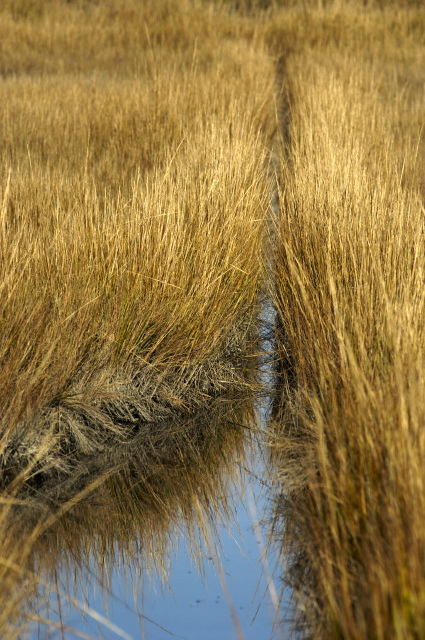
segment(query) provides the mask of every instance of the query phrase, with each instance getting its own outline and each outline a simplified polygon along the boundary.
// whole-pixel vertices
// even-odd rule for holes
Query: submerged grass
[[[424,192],[425,149],[422,134],[424,121],[425,13],[422,7],[405,6],[398,3],[334,3],[289,14],[285,29],[297,30],[302,39],[284,59],[290,118],[282,146],[279,179],[279,215],[274,273],[278,316],[278,343],[282,373],[272,430],[272,455],[282,492],[276,511],[275,532],[289,558],[286,579],[294,593],[293,628],[299,638],[422,638],[425,634],[425,564],[424,379],[425,311]]]

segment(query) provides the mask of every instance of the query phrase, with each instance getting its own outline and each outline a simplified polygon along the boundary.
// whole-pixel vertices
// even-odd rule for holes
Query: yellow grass
[[[87,419],[108,424],[114,411],[109,404],[131,405],[136,417],[149,418],[149,409],[139,404],[154,395],[158,405],[185,411],[238,379],[237,367],[228,366],[232,355],[240,353],[255,315],[263,278],[261,251],[270,192],[266,159],[274,130],[273,65],[253,26],[249,31],[238,18],[201,3],[71,3],[54,2],[4,4],[1,17],[2,56],[0,145],[1,151],[1,344],[2,380],[0,384],[2,450],[40,428],[44,420],[62,430]],[[194,399],[184,391],[195,376]],[[175,383],[166,389],[164,378]]]
[[[424,352],[425,341],[424,144],[421,136],[424,122],[425,11],[394,4],[382,8],[335,2],[322,9],[288,12],[284,29],[299,33],[301,39],[285,59],[286,83],[291,115],[282,145],[279,179],[279,215],[275,273],[282,383],[276,403],[272,450],[282,493],[276,513],[275,529],[289,557],[287,580],[294,590],[294,627],[306,638],[420,638],[425,636],[425,523]]]
[[[28,572],[28,563],[42,534],[54,536],[54,525],[63,533],[68,525],[60,513],[71,506],[70,499],[81,501],[107,471],[126,464],[116,450],[138,446],[137,484],[149,481],[154,488],[145,500],[151,506],[157,497],[158,522],[169,525],[172,512],[189,523],[193,504],[182,506],[177,497],[197,493],[206,510],[223,502],[219,476],[210,482],[206,466],[219,463],[210,448],[217,436],[203,421],[185,429],[181,423],[202,410],[222,411],[223,401],[251,392],[255,325],[264,285],[263,242],[272,186],[268,160],[275,130],[274,65],[257,25],[222,5],[196,1],[108,1],[22,0],[0,3],[0,199],[0,484],[2,491],[0,557],[1,598],[0,633],[15,634],[23,600],[35,590],[41,574]],[[158,537],[160,529],[144,521],[143,491],[139,491],[132,506],[118,500],[129,521],[133,507],[141,517],[135,535]],[[22,500],[26,505],[18,528],[26,533],[16,538],[10,523]],[[183,471],[176,481],[175,468]]]
[[[289,559],[286,577],[294,592],[294,629],[301,637],[402,639],[425,637],[425,562],[424,385],[425,303],[423,90],[425,62],[425,10],[415,0],[336,0],[110,1],[3,1],[0,12],[0,299],[2,546],[1,577],[10,594],[0,624],[19,632],[12,619],[39,579],[37,572],[26,584],[15,577],[30,570],[35,544],[65,538],[74,528],[81,559],[91,546],[80,524],[94,513],[83,501],[102,475],[130,462],[108,453],[138,443],[144,473],[138,471],[135,501],[126,503],[127,476],[108,481],[108,496],[113,493],[142,538],[139,510],[147,494],[140,487],[150,476],[149,504],[162,505],[145,539],[163,526],[173,505],[187,523],[194,503],[182,506],[174,492],[192,483],[216,434],[163,421],[193,415],[197,409],[222,410],[221,398],[254,387],[247,371],[271,242],[265,232],[273,189],[269,158],[274,148],[279,211],[274,230],[273,294],[278,314],[277,346],[281,373],[271,428],[272,460],[280,494],[275,516],[275,533]],[[25,554],[20,553],[7,526],[23,498],[41,519],[28,520]],[[204,475],[200,489],[206,504],[225,487]],[[189,457],[180,482],[172,483],[185,453]],[[98,564],[110,556],[114,540],[107,540]],[[75,498],[74,525],[63,513]],[[276,152],[276,112],[281,118],[281,139]],[[46,522],[40,491],[54,517]],[[98,459],[103,469],[90,466]]]

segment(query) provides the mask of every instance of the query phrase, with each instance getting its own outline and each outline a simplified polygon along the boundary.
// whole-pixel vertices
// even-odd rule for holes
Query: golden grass
[[[77,517],[95,513],[82,501],[87,487],[93,491],[102,471],[86,461],[99,460],[107,471],[130,462],[108,457],[112,446],[125,449],[134,438],[142,438],[135,501],[124,508],[140,536],[167,526],[175,490],[193,486],[189,470],[180,484],[165,463],[189,455],[188,467],[197,473],[214,432],[199,439],[198,430],[152,426],[157,420],[186,417],[200,408],[221,409],[219,397],[254,388],[247,371],[269,249],[265,232],[272,192],[269,163],[276,125],[275,94],[281,96],[282,137],[277,160],[279,216],[274,233],[274,294],[278,315],[278,349],[282,375],[271,428],[272,459],[282,495],[276,510],[275,532],[290,561],[286,578],[294,592],[294,630],[307,638],[422,638],[425,634],[425,512],[423,367],[424,363],[424,143],[422,139],[425,12],[418,1],[261,0],[129,2],[5,1],[0,12],[0,180],[1,190],[0,241],[1,481],[4,491],[1,523],[9,522],[20,498],[33,505],[41,488],[59,511],[79,496],[69,523],[64,515],[29,528],[23,556],[4,527],[1,583],[11,590],[0,624],[10,624],[26,592],[31,595],[39,577],[23,582],[12,577],[28,569],[36,542],[72,540],[72,527],[81,532],[75,553],[89,553],[90,542]],[[154,487],[146,503],[162,505],[148,532],[138,528],[149,475]],[[108,483],[118,509],[124,506],[129,488],[126,478]],[[206,505],[220,488],[203,476]],[[106,542],[98,563],[112,554],[113,539]]]
[[[137,510],[138,528],[130,535],[146,536],[153,548],[162,528],[165,542],[172,512],[188,522],[195,508],[176,499],[196,495],[205,510],[224,502],[219,476],[210,481],[208,464],[218,471],[212,443],[225,437],[201,424],[187,428],[180,422],[207,410],[222,415],[224,405],[252,392],[254,381],[256,320],[264,286],[263,245],[271,191],[269,155],[276,128],[273,62],[257,24],[219,3],[167,0],[161,2],[132,0],[109,1],[22,0],[2,2],[0,10],[0,277],[0,485],[2,490],[0,570],[2,589],[0,632],[10,638],[19,633],[17,624],[23,601],[39,588],[40,574],[27,569],[37,545],[60,529],[57,540],[76,539],[79,525],[89,554],[90,527],[83,535],[83,518],[78,525],[78,507],[69,501],[82,502],[104,474],[127,465],[129,453],[119,458],[120,448],[139,448],[132,506],[124,503],[128,485],[110,488],[129,523]],[[12,515],[25,503],[16,536]],[[147,506],[156,511],[155,526],[144,519]],[[99,557],[100,564],[112,553],[115,538]],[[68,533],[61,512],[72,508]],[[109,527],[117,512],[110,511]],[[151,492],[139,488],[148,482]],[[100,514],[92,507],[93,520]]]
[[[279,184],[280,211],[275,265],[276,301],[280,325],[279,348],[283,371],[273,427],[272,450],[282,494],[276,513],[275,530],[288,556],[287,580],[294,590],[294,627],[306,638],[422,638],[425,634],[425,562],[424,381],[425,312],[424,189],[425,147],[421,137],[425,116],[423,97],[425,50],[425,13],[422,8],[402,8],[395,3],[383,8],[336,2],[324,9],[288,13],[285,28],[303,36],[285,58],[290,119],[281,153]]]
[[[241,351],[256,310],[263,279],[261,254],[270,190],[267,165],[268,149],[274,132],[273,65],[253,25],[249,30],[242,20],[200,2],[45,3],[6,3],[1,11],[2,55],[0,147],[2,172],[1,247],[2,278],[0,304],[2,380],[0,384],[2,449],[10,448],[11,439],[43,432],[42,423],[55,424],[54,431],[84,430],[83,422],[114,424],[113,402],[130,407],[134,418],[151,419],[155,409],[141,405],[154,398],[156,405],[185,412],[242,377],[230,358]],[[193,398],[186,392],[191,378],[195,381]]]

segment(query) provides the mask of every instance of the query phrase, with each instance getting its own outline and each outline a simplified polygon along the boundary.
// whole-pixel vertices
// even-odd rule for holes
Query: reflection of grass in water
[[[166,578],[169,569],[168,562],[173,547],[182,539],[190,547],[194,560],[202,565],[198,547],[208,543],[211,533],[220,521],[231,518],[229,485],[235,480],[242,462],[252,423],[252,412],[246,402],[233,398],[232,408],[224,404],[216,410],[213,418],[205,412],[178,424],[157,424],[157,441],[150,441],[141,432],[97,459],[90,472],[85,471],[84,486],[82,480],[75,486],[65,474],[57,479],[56,488],[50,481],[29,496],[27,486],[15,497],[21,500],[21,506],[15,505],[7,517],[3,514],[2,543],[2,556],[16,562],[20,572],[29,577],[23,624],[27,623],[32,611],[36,613],[57,589],[63,599],[65,593],[58,586],[58,574],[67,581],[66,592],[71,598],[77,584],[84,590],[84,580],[94,575],[107,594],[111,570],[122,559],[133,579],[141,578],[144,571],[159,573]],[[2,595],[5,604],[13,603],[13,596],[22,597],[24,581],[9,573],[4,575]],[[9,619],[10,628],[0,612],[0,625],[6,637],[13,638],[17,628],[16,621],[23,610],[14,606],[15,620]],[[36,597],[36,589],[43,595]],[[240,429],[242,423],[248,428]],[[85,467],[85,460],[79,462]]]
[[[54,573],[58,550],[87,566],[94,533],[103,535],[95,565],[101,581],[104,563],[113,558],[117,539],[123,553],[133,552],[137,532],[147,551],[164,558],[169,535],[182,520],[190,540],[217,511],[226,514],[225,478],[217,471],[227,450],[226,469],[242,435],[228,426],[207,427],[195,418],[206,407],[224,421],[220,397],[249,392],[253,385],[244,370],[251,367],[246,357],[264,278],[261,255],[270,191],[267,151],[275,130],[273,95],[274,68],[257,25],[219,3],[121,0],[113,3],[7,0],[0,7],[0,103],[1,212],[0,219],[0,406],[0,485],[2,489],[0,575],[4,605],[0,609],[0,628],[9,639],[16,635],[21,603],[34,597],[41,569]]]
[[[289,567],[286,577],[295,594],[295,626],[305,638],[422,638],[425,634],[425,523],[424,354],[425,336],[423,183],[424,147],[420,134],[424,119],[423,87],[425,14],[422,9],[401,7],[395,3],[381,10],[352,1],[300,15],[298,27],[306,32],[299,47],[285,60],[291,119],[281,165],[279,243],[276,255],[276,300],[280,321],[280,359],[285,365],[273,429],[273,454],[282,495],[276,509],[275,531],[288,556]]]

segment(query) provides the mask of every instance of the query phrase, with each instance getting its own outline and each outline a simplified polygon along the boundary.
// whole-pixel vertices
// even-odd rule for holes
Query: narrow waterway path
[[[54,623],[60,623],[60,617],[67,628],[66,638],[94,637],[158,640],[174,637],[190,640],[220,640],[225,638],[241,640],[269,640],[282,637],[276,628],[276,603],[273,570],[277,559],[270,553],[266,553],[263,529],[260,522],[267,508],[266,488],[262,478],[258,475],[261,465],[256,452],[255,472],[241,467],[241,479],[233,488],[229,501],[233,514],[229,525],[222,524],[215,530],[209,529],[210,541],[200,543],[195,552],[188,550],[187,541],[181,540],[171,555],[168,583],[164,584],[160,576],[149,578],[145,571],[139,576],[133,559],[122,561],[112,568],[109,592],[98,583],[95,566],[85,572],[74,598],[64,587],[60,595],[61,605],[59,615],[57,595],[52,596],[47,617]],[[60,637],[53,627],[39,627],[33,635],[33,639]],[[69,583],[67,576],[59,574],[60,581],[65,585]]]
[[[159,557],[151,556],[151,571],[146,570],[146,552],[155,548],[155,540],[143,541],[133,548],[133,556],[120,548],[120,542],[116,541],[116,553],[108,559],[107,555],[100,561],[105,563],[99,580],[99,549],[102,545],[101,535],[93,534],[93,552],[87,553],[85,566],[77,557],[74,568],[68,560],[62,567],[60,553],[58,559],[58,584],[53,591],[44,615],[50,621],[50,625],[38,625],[30,640],[60,637],[60,624],[65,625],[65,638],[111,638],[158,640],[174,637],[189,640],[275,640],[284,638],[281,622],[279,577],[275,570],[280,564],[266,542],[267,530],[264,522],[269,512],[270,487],[264,448],[264,441],[273,385],[273,351],[272,332],[274,313],[272,306],[266,303],[261,319],[260,391],[254,401],[254,414],[249,410],[239,422],[234,421],[233,428],[238,429],[237,450],[229,451],[230,464],[223,470],[219,466],[208,472],[218,475],[223,473],[230,479],[217,486],[226,488],[227,495],[218,499],[219,508],[224,503],[225,518],[222,513],[211,513],[205,518],[206,509],[211,508],[207,497],[204,505],[193,495],[193,503],[182,508],[193,513],[193,522],[188,529],[183,519],[174,521],[166,540],[159,543]],[[89,507],[89,520],[96,517],[96,505]],[[74,572],[78,578],[73,582],[76,594],[70,587],[70,575]],[[227,432],[233,425],[229,418]],[[125,521],[125,509],[121,517]]]

